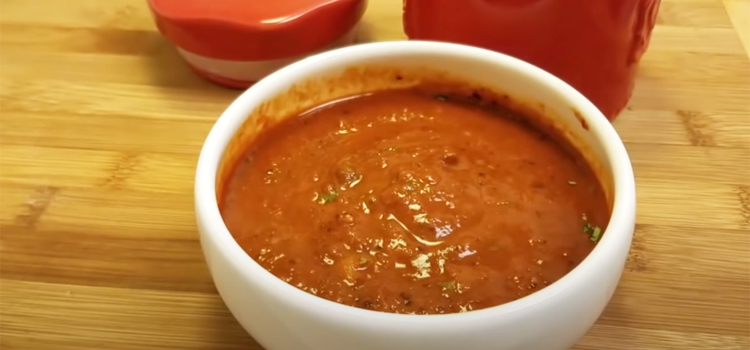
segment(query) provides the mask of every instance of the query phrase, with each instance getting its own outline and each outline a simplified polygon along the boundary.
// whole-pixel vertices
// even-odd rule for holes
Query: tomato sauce
[[[219,200],[223,220],[238,243],[252,258],[277,277],[309,293],[354,307],[394,313],[435,314],[463,312],[499,305],[538,291],[568,273],[588,255],[608,223],[610,211],[602,186],[582,157],[552,134],[533,125],[527,119],[480,96],[443,95],[422,87],[413,89],[391,90],[334,101],[264,130],[226,177]]]
[[[639,60],[647,48],[656,21],[660,0],[417,0],[404,0],[404,29],[410,39],[449,41],[481,47],[511,55],[536,65],[559,77],[578,90],[594,103],[612,121],[625,107],[632,93]]]

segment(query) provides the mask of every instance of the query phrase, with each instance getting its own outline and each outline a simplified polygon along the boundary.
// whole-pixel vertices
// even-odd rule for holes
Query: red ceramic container
[[[291,0],[269,1],[225,0],[220,1],[200,0],[147,0],[161,34],[175,45],[188,64],[199,74],[219,84],[236,88],[245,88],[284,65],[316,52],[352,43],[355,38],[355,29],[365,10],[367,0]]]
[[[514,56],[538,66],[557,76],[577,89],[596,105],[612,121],[625,107],[632,93],[638,62],[647,48],[661,0],[404,0],[404,30],[410,39],[448,41],[486,48]]]

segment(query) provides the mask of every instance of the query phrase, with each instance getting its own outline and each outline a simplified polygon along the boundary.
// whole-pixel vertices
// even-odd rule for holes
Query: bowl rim
[[[467,45],[432,41],[411,40],[378,42],[354,45],[317,54],[291,64],[269,75],[239,95],[216,121],[205,140],[198,159],[195,178],[195,207],[197,219],[206,229],[202,236],[210,236],[218,250],[229,260],[232,267],[246,278],[256,279],[258,285],[298,308],[319,310],[334,314],[343,314],[372,321],[440,324],[481,320],[490,317],[506,316],[543,303],[583,280],[601,263],[606,261],[624,245],[630,250],[636,209],[635,182],[631,162],[624,145],[611,123],[589,100],[571,86],[546,71],[522,60],[500,53]],[[303,291],[280,279],[261,266],[245,252],[235,240],[225,225],[218,208],[216,185],[219,165],[228,144],[253,110],[261,103],[318,70],[328,68],[335,64],[356,65],[358,58],[377,56],[385,58],[413,55],[446,55],[491,63],[516,71],[527,79],[535,80],[557,94],[579,112],[588,124],[588,130],[601,145],[604,157],[608,160],[613,186],[612,215],[601,239],[581,263],[562,277],[541,290],[507,303],[463,313],[418,315],[389,313],[358,308],[328,300]]]

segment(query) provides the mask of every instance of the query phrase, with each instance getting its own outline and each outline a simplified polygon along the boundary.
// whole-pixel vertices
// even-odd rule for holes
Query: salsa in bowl
[[[269,349],[432,349],[436,348],[557,350],[570,348],[596,320],[613,293],[627,257],[634,226],[635,190],[631,166],[622,142],[604,116],[578,92],[543,70],[511,57],[481,49],[454,44],[412,41],[365,44],[313,56],[276,72],[242,94],[219,119],[204,144],[196,174],[196,211],[204,254],[218,291],[232,313],[259,343]]]

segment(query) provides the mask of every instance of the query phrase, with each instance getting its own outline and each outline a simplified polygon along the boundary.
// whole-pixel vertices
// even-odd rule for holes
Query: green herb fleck
[[[448,97],[444,95],[440,94],[439,94],[435,96],[435,99],[442,102],[446,102],[448,99]]]
[[[568,181],[568,184],[572,186],[575,185],[577,185],[577,182],[575,181]]]
[[[583,228],[583,232],[589,235],[590,240],[593,242],[597,242],[600,238],[602,233],[602,229],[598,226],[595,226],[589,223],[586,223]]]
[[[451,281],[449,282],[443,282],[439,283],[439,284],[444,292],[452,292],[457,290],[457,284],[455,281]]]
[[[596,226],[590,236],[590,239],[591,241],[596,243],[600,239],[602,231],[600,227]]]
[[[368,261],[368,259],[364,257],[361,257],[359,261],[360,265],[363,265],[367,263]]]
[[[319,203],[324,204],[332,202],[338,197],[338,193],[336,191],[332,190],[328,190],[328,191],[324,193],[319,196]]]
[[[587,234],[590,234],[593,230],[593,226],[589,223],[585,223],[583,227],[583,232]]]

